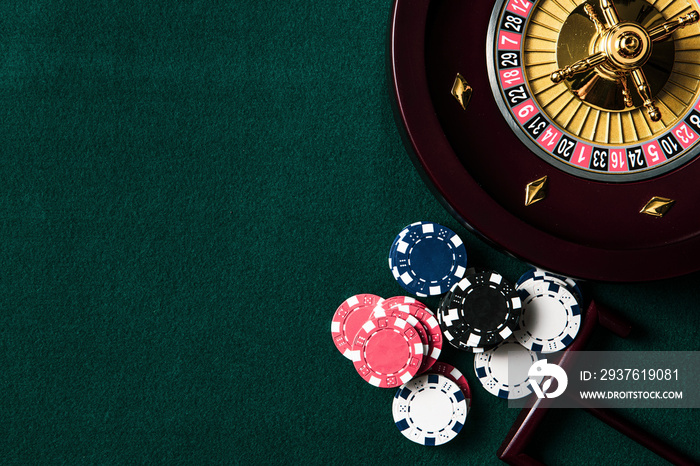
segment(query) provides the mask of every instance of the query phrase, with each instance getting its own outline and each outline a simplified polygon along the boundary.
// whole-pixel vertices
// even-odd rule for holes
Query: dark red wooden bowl
[[[580,178],[557,169],[528,150],[513,133],[497,108],[489,83],[486,64],[486,36],[493,2],[486,0],[395,0],[389,32],[388,64],[397,120],[414,163],[436,196],[461,223],[498,247],[527,262],[552,271],[584,279],[621,282],[644,281],[674,277],[700,270],[700,163],[697,158],[670,172],[649,180],[624,183],[608,183]],[[450,93],[456,72],[462,73],[475,91],[465,112]],[[549,189],[547,199],[528,207],[524,205],[526,184],[548,175]],[[638,212],[653,195],[677,201],[662,219]]]

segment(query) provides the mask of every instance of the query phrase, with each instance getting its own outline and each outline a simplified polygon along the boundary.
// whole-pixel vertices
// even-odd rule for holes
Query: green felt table
[[[407,156],[393,118],[385,69],[385,39],[391,4],[389,0],[271,2],[248,0],[119,1],[111,0],[4,0],[0,5],[0,453],[4,464],[420,464],[499,464],[496,451],[518,413],[480,388],[469,355],[446,350],[444,357],[465,372],[473,390],[473,407],[461,436],[445,447],[429,448],[408,442],[394,427],[390,408],[393,392],[366,384],[334,347],[329,333],[332,314],[343,300],[356,293],[404,294],[385,265],[390,243],[404,225],[422,219],[452,227],[464,239],[471,264],[490,266],[514,281],[528,266],[494,249],[460,226],[432,196]],[[697,274],[670,281],[642,284],[587,284],[588,293],[635,323],[635,331],[626,341],[601,333],[593,345],[604,350],[699,350],[700,307]],[[553,464],[659,463],[660,459],[584,413],[571,410],[555,412],[535,455]],[[696,410],[625,410],[624,414],[681,450],[700,459]]]

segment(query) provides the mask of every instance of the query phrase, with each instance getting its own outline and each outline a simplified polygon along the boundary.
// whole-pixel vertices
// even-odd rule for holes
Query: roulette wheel
[[[645,281],[674,277],[700,270],[700,9],[697,0],[395,0],[390,23],[388,50],[389,75],[396,118],[413,161],[436,196],[461,223],[492,244],[533,265],[577,278],[619,282]]]

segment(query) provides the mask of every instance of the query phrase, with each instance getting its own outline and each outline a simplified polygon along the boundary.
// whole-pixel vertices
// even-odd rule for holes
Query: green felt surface
[[[468,355],[446,350],[445,357],[468,375],[475,401],[462,435],[443,448],[428,448],[409,443],[394,428],[390,408],[393,392],[366,385],[334,347],[329,332],[331,316],[341,301],[356,293],[403,294],[385,266],[392,237],[406,224],[425,219],[448,225],[463,237],[472,263],[491,266],[514,281],[528,266],[487,246],[452,219],[422,183],[401,142],[393,117],[385,77],[385,37],[391,5],[389,1],[222,1],[4,0],[0,5],[0,453],[4,464],[115,464],[138,463],[195,464],[497,464],[496,451],[517,413],[478,387]],[[630,285],[589,284],[589,293],[636,323],[635,332],[626,342],[603,334],[594,341],[597,349],[699,350],[698,274],[673,281]],[[656,457],[581,412],[557,413],[536,454],[554,464],[659,463]],[[697,410],[629,410],[624,414],[698,459]]]

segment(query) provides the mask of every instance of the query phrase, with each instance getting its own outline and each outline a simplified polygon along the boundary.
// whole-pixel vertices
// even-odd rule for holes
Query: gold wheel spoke
[[[647,113],[652,121],[658,121],[661,119],[661,115],[653,99],[652,98],[646,77],[643,71],[639,68],[630,71],[632,77],[638,92],[643,101],[643,104],[647,110]]]
[[[596,30],[597,34],[601,34],[605,31],[606,27],[600,20],[594,8],[589,2],[584,5],[584,10],[588,16],[590,20],[594,23]]]
[[[557,84],[567,78],[571,77],[576,74],[581,73],[605,62],[607,58],[604,52],[599,52],[574,63],[556,71],[551,74],[551,80]]]
[[[600,6],[603,12],[604,17],[608,28],[611,28],[615,26],[620,22],[620,18],[616,8],[612,0],[600,0]]]
[[[633,102],[631,94],[628,87],[628,77],[626,73],[620,74],[620,82],[622,86],[622,90],[623,98],[626,107],[633,107]]]
[[[700,19],[700,14],[696,11],[692,11],[691,13],[666,22],[648,32],[650,39],[654,42],[661,41],[669,36],[679,29],[695,23]]]

